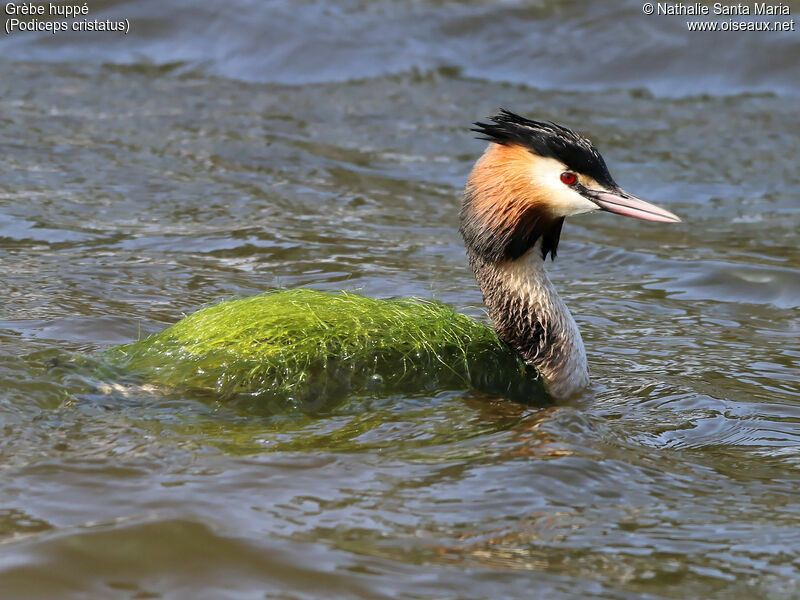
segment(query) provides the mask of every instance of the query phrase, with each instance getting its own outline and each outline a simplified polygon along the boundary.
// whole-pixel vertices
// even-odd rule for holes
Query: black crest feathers
[[[571,170],[591,177],[607,188],[617,187],[600,153],[588,139],[565,127],[551,122],[545,122],[528,119],[502,108],[499,113],[488,118],[488,123],[476,122],[471,130],[480,134],[479,138],[502,145],[518,144],[528,148],[532,152],[540,156],[553,158],[559,160]]]

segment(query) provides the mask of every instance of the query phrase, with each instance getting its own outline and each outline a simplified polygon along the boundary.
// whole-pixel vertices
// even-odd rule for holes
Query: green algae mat
[[[347,292],[333,294],[306,289],[269,292],[253,297],[225,302],[198,311],[160,333],[107,351],[106,358],[146,381],[159,385],[212,390],[226,398],[243,393],[298,400],[343,397],[352,394],[380,394],[447,389],[475,389],[517,400],[541,399],[546,395],[536,372],[499,340],[491,328],[436,301],[417,299],[378,300]]]

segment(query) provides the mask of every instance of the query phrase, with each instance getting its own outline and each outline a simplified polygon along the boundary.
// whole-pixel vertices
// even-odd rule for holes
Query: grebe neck
[[[545,380],[549,393],[555,398],[566,398],[589,384],[587,361],[583,342],[575,321],[545,272],[541,239],[518,259],[490,262],[474,255],[469,257],[495,329],[499,337],[520,354],[526,362],[535,365]]]

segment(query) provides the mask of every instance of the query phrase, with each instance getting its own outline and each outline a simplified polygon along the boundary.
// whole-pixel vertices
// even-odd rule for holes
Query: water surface
[[[800,598],[800,249],[798,69],[800,34],[688,35],[677,19],[644,18],[637,4],[560,2],[241,2],[219,7],[145,1],[93,3],[92,15],[121,15],[134,21],[129,37],[17,35],[0,39],[0,317],[0,586],[4,598],[612,598]],[[593,377],[592,387],[574,401],[542,409],[466,392],[351,400],[316,412],[271,411],[246,400],[224,403],[207,394],[139,389],[104,391],[68,360],[155,332],[208,303],[282,286],[355,291],[375,297],[432,296],[482,319],[481,300],[456,230],[460,188],[482,146],[466,128],[499,107],[568,124],[592,136],[622,186],[685,217],[679,226],[649,224],[606,214],[569,219],[551,275],[582,328]]]

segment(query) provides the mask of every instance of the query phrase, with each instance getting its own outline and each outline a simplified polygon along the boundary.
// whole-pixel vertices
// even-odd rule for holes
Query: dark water
[[[800,598],[800,143],[800,33],[686,33],[682,18],[645,17],[634,2],[356,2],[166,3],[93,1],[89,18],[130,18],[131,34],[0,34],[0,50],[0,598],[33,598]],[[658,226],[604,214],[570,219],[551,273],[583,331],[593,376],[593,387],[574,402],[541,409],[461,392],[348,402],[318,414],[268,414],[247,402],[221,403],[212,397],[157,390],[95,391],[83,372],[53,363],[159,330],[205,304],[278,286],[357,290],[370,296],[433,296],[477,316],[482,306],[456,230],[459,189],[482,146],[465,128],[500,106],[572,125],[594,137],[622,186],[685,217],[679,226]]]

